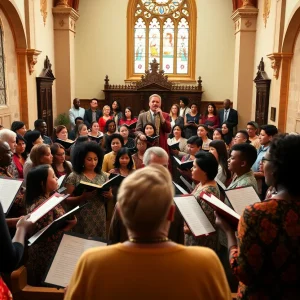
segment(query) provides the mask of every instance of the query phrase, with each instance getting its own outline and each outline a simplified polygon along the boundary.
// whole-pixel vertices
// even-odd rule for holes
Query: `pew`
[[[27,284],[27,271],[25,266],[21,266],[20,268],[15,271],[11,274],[11,291],[13,295],[13,299],[16,300],[63,300],[64,296],[64,289],[51,288],[47,287],[34,287]]]

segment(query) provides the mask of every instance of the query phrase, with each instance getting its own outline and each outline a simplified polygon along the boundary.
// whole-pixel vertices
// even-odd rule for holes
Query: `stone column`
[[[243,1],[244,5],[235,11],[232,16],[235,26],[235,53],[234,76],[233,104],[235,109],[237,109],[239,116],[239,120],[238,129],[246,128],[247,122],[251,120],[252,99],[254,72],[254,57],[255,51],[256,29],[256,25],[258,9],[254,7],[250,1]]]
[[[75,98],[75,49],[74,45],[75,29],[75,24],[79,16],[78,12],[72,8],[68,6],[67,1],[61,0],[52,10],[54,18],[54,39],[55,61],[55,65],[56,89],[56,102],[57,114],[63,113],[67,113],[71,106],[73,98]]]

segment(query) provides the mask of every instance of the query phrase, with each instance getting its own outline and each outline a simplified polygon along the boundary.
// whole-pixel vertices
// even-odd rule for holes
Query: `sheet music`
[[[8,211],[11,205],[14,200],[17,193],[21,186],[23,181],[21,180],[17,180],[5,179],[1,178],[0,181],[0,201],[2,205],[4,213],[6,214]]]
[[[181,186],[177,184],[173,181],[174,186],[183,194],[189,194],[189,192],[188,192],[181,187]]]
[[[235,211],[240,215],[242,215],[244,210],[247,206],[261,201],[256,192],[252,186],[248,186],[250,187],[239,188],[225,191],[227,197]]]
[[[192,194],[191,196],[175,197],[174,200],[183,217],[188,224],[192,232],[196,236],[206,235],[210,233],[215,232],[215,230],[211,223],[203,211],[201,207],[198,203],[195,197]]]
[[[60,188],[66,176],[67,175],[63,175],[59,178],[58,178],[57,182],[59,187]]]
[[[51,223],[45,227],[41,229],[37,232],[30,238],[28,240],[28,246],[31,246],[45,231],[54,223],[59,221],[59,220],[64,218],[68,216],[69,215],[73,214],[75,211],[79,209],[79,206],[78,206],[74,208],[60,217],[56,219]]]
[[[178,158],[174,156],[175,161],[180,165],[183,163],[178,159]]]
[[[59,286],[66,287],[69,283],[77,263],[79,259],[83,252],[90,248],[102,246],[106,246],[106,243],[100,242],[101,241],[90,240],[70,235],[64,234],[48,273],[46,277],[45,282],[51,284]]]
[[[34,223],[38,220],[62,201],[70,195],[60,195],[58,194],[53,196],[47,200],[40,206],[34,211],[31,214],[28,220],[33,222]]]
[[[203,194],[202,197],[203,198],[208,202],[211,203],[231,215],[239,220],[240,219],[240,215],[236,212],[233,210],[219,199],[213,195],[211,195]]]

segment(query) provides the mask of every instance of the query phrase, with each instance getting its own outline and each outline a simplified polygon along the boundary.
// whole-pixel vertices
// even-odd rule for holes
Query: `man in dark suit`
[[[230,125],[230,129],[233,130],[238,124],[238,114],[236,110],[232,108],[230,108],[230,105],[231,103],[229,99],[225,99],[227,100],[224,100],[224,108],[218,111],[220,123],[222,125],[226,120],[229,125]]]
[[[98,101],[96,98],[92,98],[90,104],[90,109],[85,110],[84,118],[84,122],[87,126],[89,128],[91,127],[91,123],[94,121],[97,121],[98,123],[99,118],[103,115],[101,110],[98,110]]]

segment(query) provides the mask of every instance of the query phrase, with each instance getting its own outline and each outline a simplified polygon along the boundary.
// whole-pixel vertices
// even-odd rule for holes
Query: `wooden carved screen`
[[[44,63],[44,68],[40,76],[36,78],[37,84],[37,98],[38,114],[38,118],[43,120],[47,123],[48,131],[48,135],[52,135],[53,127],[53,120],[52,97],[52,86],[55,79],[51,69],[51,64],[47,56]]]
[[[270,85],[271,81],[268,77],[268,76],[264,70],[264,65],[263,58],[262,58],[258,67],[257,77],[253,80],[256,84],[256,101],[255,116],[255,120],[259,125],[263,125],[268,123],[269,100]]]
[[[110,105],[115,101],[119,101],[123,111],[125,107],[131,107],[135,116],[137,116],[141,110],[148,110],[149,108],[148,104],[150,95],[155,94],[159,94],[162,99],[162,110],[169,113],[172,104],[179,103],[179,96],[189,97],[190,103],[195,102],[200,107],[201,98],[203,93],[202,88],[202,81],[200,76],[198,80],[198,85],[178,85],[168,80],[168,76],[164,74],[164,70],[159,70],[159,62],[158,64],[155,59],[150,64],[150,70],[146,70],[145,75],[141,75],[141,80],[125,85],[113,85],[109,84],[109,79],[106,75],[104,89],[103,91],[105,95],[105,103]]]

